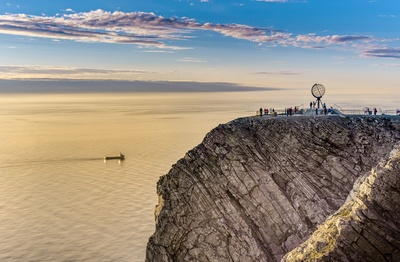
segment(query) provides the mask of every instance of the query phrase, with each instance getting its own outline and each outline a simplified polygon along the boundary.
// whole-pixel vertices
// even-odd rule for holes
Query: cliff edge
[[[398,199],[400,195],[399,166],[400,121],[398,117],[377,116],[357,117],[321,116],[317,117],[252,118],[238,119],[217,127],[206,136],[203,142],[175,164],[167,175],[161,177],[157,185],[159,200],[156,210],[156,229],[147,246],[146,261],[281,261],[346,261],[395,261],[400,259],[400,227]]]

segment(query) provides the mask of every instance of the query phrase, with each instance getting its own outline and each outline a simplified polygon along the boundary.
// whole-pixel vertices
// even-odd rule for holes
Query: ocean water
[[[265,92],[211,93],[72,94],[14,94],[1,95],[0,102],[0,261],[144,261],[146,244],[154,229],[154,208],[157,203],[156,182],[163,175],[189,150],[200,143],[208,132],[219,124],[241,117],[253,115],[260,106],[278,108],[307,104],[310,98],[296,95],[290,97],[284,92]],[[107,155],[116,155],[122,151],[127,157],[122,163],[116,160],[104,162],[103,157]],[[389,104],[383,97],[381,103]]]
[[[0,103],[0,261],[144,261],[147,240],[154,231],[154,208],[157,203],[156,184],[159,177],[167,173],[172,165],[189,150],[201,142],[206,133],[219,124],[239,117],[253,114],[259,105],[252,105],[258,94],[252,93],[232,93],[114,94],[33,94],[1,95]],[[116,155],[122,151],[126,156],[126,160],[120,163],[116,160],[104,162],[103,157],[107,155]]]

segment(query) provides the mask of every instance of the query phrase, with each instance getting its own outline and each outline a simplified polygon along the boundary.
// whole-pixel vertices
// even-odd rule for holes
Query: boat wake
[[[70,162],[71,163],[76,162],[95,161],[99,161],[105,159],[102,157],[98,157],[96,158],[75,158],[55,159],[51,159],[31,160],[24,160],[16,161],[14,160],[8,161],[8,164],[0,165],[0,169],[4,168],[17,167],[25,166],[30,165],[38,165],[49,164],[62,163],[66,163]]]

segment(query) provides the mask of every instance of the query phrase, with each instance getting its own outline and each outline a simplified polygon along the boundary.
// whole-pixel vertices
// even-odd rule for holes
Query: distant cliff
[[[209,133],[201,144],[189,152],[173,166],[168,174],[160,178],[157,187],[159,202],[156,208],[156,231],[147,244],[146,261],[281,261],[375,261],[400,261],[400,174],[399,170],[400,150],[400,119],[396,117],[375,116],[359,117],[321,116],[317,117],[251,118],[238,119],[217,127]]]

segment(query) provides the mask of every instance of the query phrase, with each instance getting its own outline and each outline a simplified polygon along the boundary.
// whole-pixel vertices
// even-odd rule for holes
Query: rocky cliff
[[[189,152],[173,166],[168,174],[160,178],[157,187],[159,202],[156,208],[156,229],[147,246],[146,261],[281,261],[372,261],[400,261],[400,208],[399,204],[400,188],[399,169],[400,119],[396,117],[356,117],[321,116],[317,117],[243,118],[219,126],[210,132],[201,144]]]

